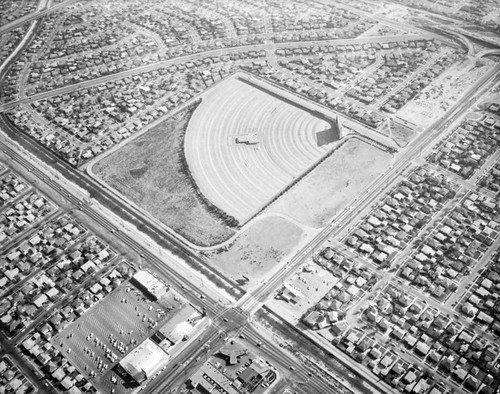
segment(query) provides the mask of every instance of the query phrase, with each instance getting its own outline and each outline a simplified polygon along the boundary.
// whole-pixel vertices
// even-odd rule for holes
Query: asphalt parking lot
[[[104,374],[159,327],[164,320],[165,310],[161,305],[145,297],[143,293],[129,283],[125,283],[93,307],[54,338],[53,344],[62,351],[80,371],[84,375],[91,378],[95,378]]]

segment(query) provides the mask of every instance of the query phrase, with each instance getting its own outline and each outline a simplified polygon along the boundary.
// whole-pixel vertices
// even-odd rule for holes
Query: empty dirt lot
[[[259,282],[288,255],[303,243],[305,235],[300,227],[281,217],[265,217],[255,222],[244,232],[239,236],[231,246],[207,254],[212,264],[236,280],[240,279],[244,276],[249,278],[251,286]]]
[[[417,96],[398,111],[398,116],[415,124],[419,125],[421,129],[424,129],[443,116],[448,109],[453,105],[476,83],[488,72],[491,70],[493,62],[488,59],[482,59],[478,61],[465,60],[460,63],[455,65],[447,70],[428,86]]]
[[[306,226],[319,228],[324,227],[338,213],[343,209],[374,180],[387,169],[392,158],[390,154],[357,139],[347,141],[329,157],[272,205],[268,211],[288,215]]]

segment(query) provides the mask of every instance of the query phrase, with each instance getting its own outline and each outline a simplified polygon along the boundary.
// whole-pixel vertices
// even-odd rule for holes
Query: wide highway
[[[155,240],[158,244],[183,258],[203,271],[204,270],[216,275],[222,279],[227,287],[233,287],[237,285],[231,280],[227,278],[223,278],[221,274],[203,261],[181,242],[164,230],[159,228],[154,222],[146,217],[142,212],[120,200],[115,195],[108,191],[86,174],[79,171],[69,164],[59,159],[56,155],[22,132],[16,129],[4,116],[0,116],[0,126],[5,133],[13,140],[17,142],[49,166],[53,168],[69,181],[87,191],[92,198],[98,201],[104,206],[114,212],[124,220],[132,224]]]
[[[190,301],[207,314],[213,323],[202,333],[203,338],[190,344],[185,351],[175,358],[164,373],[145,387],[147,392],[162,393],[186,380],[186,371],[193,369],[199,364],[197,358],[207,353],[203,346],[208,343],[211,353],[224,343],[224,339],[239,332],[252,342],[267,344],[258,351],[273,364],[285,369],[294,368],[293,379],[304,383],[303,388],[296,388],[297,393],[331,393],[333,388],[318,375],[313,374],[299,361],[268,340],[248,319],[287,279],[302,264],[308,261],[326,240],[340,235],[396,181],[423,149],[441,137],[452,123],[459,119],[476,98],[492,85],[500,80],[498,66],[487,74],[452,107],[444,118],[439,120],[413,140],[397,159],[391,168],[377,180],[329,225],[295,255],[286,266],[253,292],[246,294],[232,307],[228,307],[219,302],[217,293],[209,286],[197,286],[189,281],[174,261],[165,262],[167,256],[159,257],[156,253],[101,214],[86,200],[78,197],[69,191],[63,183],[58,182],[34,165],[20,151],[0,141],[0,149],[36,177],[134,251]],[[219,276],[227,290],[239,295],[245,293],[233,281],[217,272],[181,242],[156,224],[137,209],[125,203],[90,177],[60,159],[53,153],[16,128],[6,119],[5,115],[0,115],[0,126],[11,139],[17,142],[39,159],[62,174],[65,179],[89,192],[90,196],[115,213],[121,218],[149,236],[160,245],[178,255],[197,269]],[[439,36],[427,33],[423,35],[405,35],[352,39],[259,44],[219,49],[179,57],[55,89],[1,105],[0,113],[9,111],[18,105],[43,99],[177,64],[212,56],[227,55],[240,52],[299,47],[305,45],[343,45],[429,38],[439,38]],[[29,21],[39,18],[75,0],[69,0],[54,7],[32,14],[0,29],[1,34]],[[388,391],[379,383],[368,377],[367,381],[373,391],[383,393]]]
[[[243,296],[236,305],[244,310],[250,311],[257,307],[269,297],[294,271],[299,266],[307,261],[317,252],[317,248],[331,238],[337,236],[347,229],[355,220],[358,215],[373,204],[388,187],[394,183],[411,163],[420,153],[422,149],[430,144],[445,132],[449,125],[462,116],[465,112],[477,99],[485,91],[500,80],[500,67],[497,66],[488,73],[461,99],[451,108],[446,116],[436,122],[411,142],[403,153],[389,170],[379,178],[367,189],[330,224],[323,229],[310,243],[304,246],[286,266],[285,268],[279,271],[262,286],[254,291]]]
[[[482,78],[474,88],[475,95],[467,94],[451,109],[446,117],[438,121],[413,141],[406,150],[405,155],[400,157],[389,171],[380,178],[329,226],[324,229],[314,240],[303,248],[287,265],[285,269],[280,271],[262,286],[251,294],[245,295],[236,306],[243,312],[254,312],[275,291],[298,266],[309,260],[317,248],[329,238],[337,236],[345,230],[359,213],[369,207],[387,187],[397,180],[400,175],[421,150],[442,134],[446,128],[463,114],[465,109],[471,105],[481,93],[499,80],[497,67]],[[234,310],[228,310],[219,304],[211,295],[206,293],[204,288],[200,288],[187,282],[184,276],[159,259],[157,255],[120,230],[111,222],[96,212],[87,202],[78,198],[67,191],[57,182],[49,178],[6,144],[0,142],[0,148],[13,159],[28,169],[32,169],[32,174],[52,188],[94,220],[116,236],[121,241],[133,249],[178,288],[185,289],[187,297],[193,302],[202,306],[210,317],[215,317],[219,324],[230,325],[240,319],[234,319]],[[153,224],[145,222],[144,218],[127,205],[122,203],[103,189],[90,178],[67,164],[61,162],[49,151],[44,148],[40,149],[38,144],[22,133],[17,132],[13,126],[7,123],[4,127],[11,138],[22,143],[26,147],[37,152],[37,156],[60,172],[68,179],[89,192],[98,200],[113,210],[119,209],[119,216],[126,220],[135,224],[142,230],[160,240],[165,236],[163,231],[157,229]],[[293,374],[308,381],[309,392],[325,392],[324,382],[320,379],[312,379],[308,376],[301,376],[303,367],[295,360],[284,356],[279,348],[269,344],[266,348],[266,356],[284,366],[293,366],[298,372]],[[267,339],[263,337],[252,326],[247,325],[245,332],[247,336],[257,342],[268,343]],[[219,335],[215,326],[209,330],[208,339],[212,339]],[[165,388],[160,378],[155,384],[151,385],[151,392],[158,392],[154,388],[158,385]],[[191,352],[179,356],[183,363],[189,359]],[[231,319],[222,317],[227,312]],[[227,319],[227,322],[221,323],[222,319]],[[182,245],[182,252],[186,249]]]
[[[160,259],[157,254],[124,232],[117,229],[116,225],[101,215],[91,206],[73,194],[62,185],[39,169],[14,149],[0,141],[0,150],[14,161],[25,168],[36,178],[52,189],[68,202],[72,204],[97,223],[110,232],[118,239],[141,256],[155,270],[196,306],[201,305],[200,311],[205,311],[208,317],[212,319],[213,323],[203,335],[203,341],[197,342],[176,358],[177,363],[186,363],[187,368],[192,357],[205,344],[216,340],[222,345],[221,339],[226,337],[244,329],[247,336],[255,342],[268,343],[267,339],[259,333],[257,329],[247,324],[247,315],[240,310],[225,307],[219,303],[212,293],[207,292],[207,287],[195,286],[187,280],[185,276]],[[308,378],[307,374],[302,365],[294,358],[284,354],[273,344],[269,343],[262,352],[269,360],[285,369],[291,367],[295,369],[294,376],[298,379],[304,379]],[[171,377],[166,380],[162,377],[147,386],[147,392],[164,392],[157,390],[159,384],[162,390],[173,383],[173,379],[177,379],[180,383],[184,377],[184,369],[177,372],[167,369],[164,375]],[[311,390],[304,393],[328,393],[329,385],[318,378],[312,378],[308,384]],[[217,350],[212,343],[211,350]]]
[[[162,273],[168,278],[168,282],[177,287],[181,293],[185,293],[194,302],[201,305],[209,312],[216,315],[223,311],[224,307],[212,299],[213,295],[208,293],[208,287],[201,287],[195,286],[188,282],[185,277],[159,258],[155,252],[139,243],[139,242],[120,229],[108,219],[102,216],[90,205],[84,200],[79,199],[54,179],[49,177],[23,157],[15,150],[4,143],[0,141],[0,150],[12,159],[27,169],[36,178],[55,191],[64,199],[79,209],[98,224],[111,233],[119,240],[139,254],[145,260],[158,271]]]
[[[210,327],[208,331],[203,333],[204,335],[203,342],[195,342],[188,347],[184,352],[169,363],[169,367],[157,378],[148,384],[143,392],[150,393],[168,393],[182,385],[193,372],[215,351],[225,344],[225,335],[221,338],[217,327]],[[307,382],[307,386],[302,389],[294,390],[303,394],[311,394],[315,393],[322,394],[334,392],[332,387],[319,376],[292,357],[285,354],[282,349],[277,346],[261,335],[257,329],[249,324],[242,332],[245,339],[254,343],[265,343],[265,346],[259,348],[258,353],[259,355],[270,362],[275,367],[280,366],[284,369],[288,369],[288,374],[293,377],[287,378],[290,382]],[[209,343],[208,349],[203,346],[202,343]],[[279,372],[281,376],[284,372]]]

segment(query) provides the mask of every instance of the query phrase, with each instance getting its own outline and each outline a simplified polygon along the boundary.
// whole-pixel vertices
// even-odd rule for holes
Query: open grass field
[[[406,121],[402,121],[408,125],[403,124],[399,121],[395,121],[391,118],[390,123],[384,122],[377,128],[377,132],[385,136],[391,138],[395,142],[397,146],[401,148],[406,146],[414,139],[418,132],[413,131],[414,125],[410,125]]]
[[[476,102],[476,108],[479,110],[483,111],[487,111],[487,109],[491,104],[495,104],[500,102],[500,92],[499,94],[500,87],[500,83],[497,83],[486,95]]]
[[[274,212],[287,215],[308,227],[323,228],[338,213],[343,209],[374,180],[387,169],[390,163],[392,156],[388,153],[357,139],[351,139],[346,142],[285,194],[269,207],[268,212]]]
[[[395,27],[391,27],[383,24],[382,23],[378,23],[367,30],[363,33],[358,36],[358,38],[371,37],[375,36],[396,35],[402,35],[407,34],[407,32],[402,30],[396,29]]]
[[[237,238],[233,244],[222,251],[218,250],[207,254],[212,264],[222,271],[236,280],[240,279],[244,276],[248,277],[250,286],[261,280],[265,275],[279,264],[281,260],[292,252],[296,246],[302,243],[304,234],[301,228],[282,217],[265,217],[255,222],[244,232]]]
[[[178,115],[167,119],[156,127],[150,130],[99,161],[93,167],[93,171],[96,176],[153,216],[193,243],[204,246],[219,243],[233,235],[234,231],[225,225],[223,221],[208,211],[206,206],[200,199],[191,180],[183,171],[181,160],[183,145],[183,135],[189,119],[190,111],[186,110]]]
[[[404,147],[408,145],[415,137],[417,133],[408,127],[402,124],[392,121],[391,122],[391,132],[390,136],[396,143],[400,147]]]
[[[213,204],[243,224],[305,171],[325,155],[331,148],[330,144],[318,147],[316,133],[331,128],[327,122],[263,89],[254,86],[237,77],[233,76],[205,93],[201,103],[193,114],[186,133],[185,144],[186,159],[193,177],[204,196]],[[236,137],[255,136],[258,144],[246,144],[236,143]]]

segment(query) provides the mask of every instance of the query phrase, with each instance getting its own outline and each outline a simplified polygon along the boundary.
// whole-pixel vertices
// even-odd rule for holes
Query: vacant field
[[[373,26],[369,29],[357,37],[360,38],[376,36],[397,35],[402,35],[407,34],[407,32],[402,30],[397,29],[393,27],[380,23]]]
[[[192,182],[183,170],[181,162],[183,135],[189,119],[189,110],[168,119],[98,162],[94,165],[93,170],[95,175],[156,218],[192,242],[199,245],[209,245],[219,243],[234,234],[233,230],[228,227],[216,216],[208,212],[207,207],[200,199]]]
[[[193,115],[186,132],[185,147],[186,159],[194,179],[204,196],[216,206],[242,223],[246,221],[255,214],[267,203],[331,149],[331,145],[317,147],[316,133],[330,128],[328,123],[262,89],[255,87],[236,77],[232,77],[207,92]],[[237,144],[235,139],[247,135],[256,136],[257,144]]]
[[[396,142],[399,147],[404,147],[407,145],[415,138],[416,134],[413,130],[406,126],[396,122],[391,121],[391,138]]]
[[[455,65],[441,75],[421,92],[418,96],[409,102],[399,110],[398,116],[417,125],[423,130],[442,117],[464,94],[470,88],[492,68],[493,62],[490,60],[482,59],[478,61],[473,61],[467,60]]]
[[[351,139],[345,143],[336,151],[296,185],[279,199],[269,208],[269,212],[275,212],[285,214],[308,226],[319,228],[323,227],[338,213],[344,208],[374,180],[387,169],[392,157],[391,155],[383,151],[357,139]]]
[[[387,137],[389,137],[396,143],[398,147],[404,147],[410,143],[416,135],[417,133],[411,129],[411,128],[393,120],[390,120],[390,124],[384,122],[377,128],[377,132]]]
[[[292,252],[301,242],[303,234],[302,230],[296,225],[281,217],[267,217],[257,221],[247,230],[238,237],[232,245],[222,251],[217,251],[211,252],[208,256],[212,264],[236,280],[241,279],[243,275],[250,279],[250,286],[258,282],[286,256]]]
[[[483,117],[483,113],[479,112],[468,112],[465,116],[466,119],[469,120],[473,120],[478,121]]]
[[[480,110],[487,110],[487,109],[491,104],[495,104],[500,102],[500,93],[498,93],[499,87],[500,89],[500,84],[497,84],[496,86],[489,90],[487,94],[479,100],[476,104],[476,108]]]

